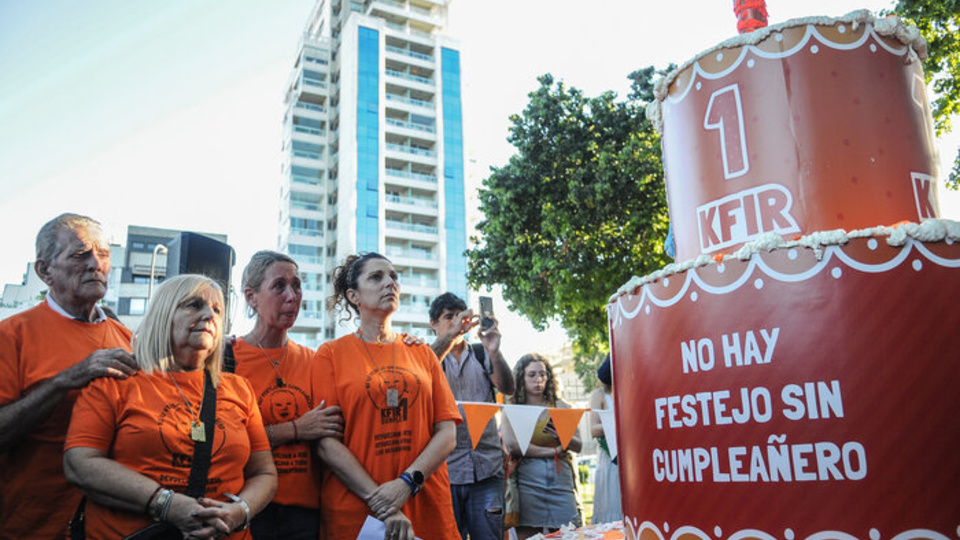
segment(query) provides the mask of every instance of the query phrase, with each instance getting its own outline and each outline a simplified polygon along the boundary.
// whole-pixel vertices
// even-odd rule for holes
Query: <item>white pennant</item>
[[[617,457],[618,453],[615,417],[614,411],[609,409],[605,410],[594,410],[600,417],[604,433],[610,453],[611,460]]]
[[[514,405],[508,404],[503,406],[503,411],[517,439],[522,454],[525,454],[531,440],[538,419],[545,409],[544,407],[524,405]]]

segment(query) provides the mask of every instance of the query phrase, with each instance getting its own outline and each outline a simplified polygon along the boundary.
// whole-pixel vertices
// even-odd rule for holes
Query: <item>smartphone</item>
[[[487,296],[479,296],[481,322],[480,327],[481,330],[486,330],[492,327],[494,323],[493,318],[494,315],[492,298]]]

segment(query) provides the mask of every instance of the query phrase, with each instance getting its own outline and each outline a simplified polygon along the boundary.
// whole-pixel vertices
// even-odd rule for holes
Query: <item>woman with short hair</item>
[[[572,454],[581,450],[582,444],[579,434],[575,433],[567,448],[563,448],[548,411],[544,410],[537,422],[532,439],[525,453],[521,452],[519,443],[509,422],[504,423],[503,436],[505,445],[512,457],[520,459],[516,471],[519,496],[519,525],[517,529],[518,538],[522,540],[543,532],[552,532],[567,524],[582,525],[581,512],[577,494],[576,477]],[[511,401],[516,404],[534,405],[549,408],[571,408],[570,404],[559,397],[558,384],[551,365],[544,356],[534,353],[522,356],[514,368],[516,389]]]
[[[243,377],[221,372],[223,295],[217,283],[204,276],[183,275],[166,280],[156,291],[135,338],[134,354],[142,373],[124,379],[104,378],[93,381],[81,394],[74,409],[66,441],[64,463],[66,477],[86,495],[86,539],[120,539],[157,521],[170,524],[187,539],[246,538],[248,521],[270,501],[276,488],[276,473],[253,390]],[[208,444],[210,453],[205,492],[198,499],[184,494],[189,484],[195,449]],[[204,398],[216,408],[212,422],[203,421]]]
[[[274,499],[250,524],[254,540],[317,540],[320,528],[319,496],[320,468],[312,444],[322,437],[342,437],[342,418],[339,407],[327,407],[322,396],[314,396],[311,386],[311,372],[315,351],[291,341],[286,333],[296,323],[302,301],[301,280],[297,263],[289,256],[278,252],[264,250],[254,254],[242,275],[242,285],[247,314],[257,319],[253,329],[233,344],[232,349],[236,364],[235,371],[249,380],[257,398],[278,473],[278,486]]]
[[[434,352],[426,345],[405,346],[390,322],[400,306],[398,274],[388,259],[376,253],[349,256],[334,272],[334,295],[327,300],[330,308],[338,307],[348,319],[355,315],[360,319],[356,332],[322,345],[317,352],[319,393],[342,407],[345,424],[343,442],[335,438],[321,438],[318,451],[328,466],[321,488],[322,536],[329,540],[355,540],[368,514],[386,522],[386,539],[411,540],[416,536],[426,540],[458,538],[445,459],[456,446],[456,425],[462,419]]]

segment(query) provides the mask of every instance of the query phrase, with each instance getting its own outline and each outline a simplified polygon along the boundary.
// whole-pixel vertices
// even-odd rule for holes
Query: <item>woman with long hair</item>
[[[537,422],[532,439],[525,453],[521,452],[515,433],[507,421],[503,430],[504,442],[512,457],[519,460],[516,470],[519,499],[519,525],[517,529],[518,538],[525,539],[542,532],[552,532],[567,524],[582,525],[582,520],[576,488],[576,479],[572,453],[580,451],[582,446],[579,434],[575,434],[565,450],[561,445],[560,439],[547,410],[544,410]],[[511,401],[515,404],[535,405],[550,408],[571,408],[570,404],[560,398],[557,381],[550,363],[542,355],[533,353],[522,356],[514,368],[516,390]]]
[[[385,539],[412,540],[415,535],[426,540],[458,538],[458,532],[454,518],[445,459],[455,449],[456,425],[462,419],[434,352],[426,345],[405,346],[400,335],[393,329],[391,321],[400,306],[400,286],[397,273],[390,261],[377,253],[350,256],[334,271],[334,293],[328,300],[329,308],[337,308],[348,318],[359,317],[357,331],[321,346],[317,354],[316,393],[342,408],[345,424],[343,440],[331,437],[321,439],[317,450],[328,467],[321,485],[322,536],[328,540],[355,540],[369,514],[386,523]]]
[[[256,318],[254,329],[233,343],[232,349],[236,363],[235,372],[249,380],[257,398],[278,473],[278,487],[272,502],[252,520],[251,530],[254,540],[317,540],[320,528],[319,492],[320,467],[312,446],[321,437],[342,437],[342,418],[339,407],[327,407],[323,397],[313,395],[311,386],[312,368],[315,351],[291,341],[286,334],[298,318],[302,299],[301,280],[298,266],[292,258],[279,252],[264,250],[254,254],[242,275],[242,287],[248,315]]]
[[[251,518],[268,504],[276,489],[277,475],[253,390],[243,377],[221,372],[223,295],[218,284],[205,276],[183,275],[166,280],[156,291],[134,339],[134,355],[141,372],[125,379],[100,378],[84,389],[75,405],[65,446],[64,469],[68,481],[77,485],[87,498],[85,532],[89,540],[123,538],[157,521],[167,524],[188,539],[226,538],[250,538],[246,530]],[[207,447],[205,488],[200,497],[184,494],[195,482],[191,479],[195,454],[202,445]],[[212,411],[210,422],[205,420],[207,411]]]

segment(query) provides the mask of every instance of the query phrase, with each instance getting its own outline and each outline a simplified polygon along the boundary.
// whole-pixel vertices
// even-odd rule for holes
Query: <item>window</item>
[[[145,298],[131,298],[130,300],[129,315],[143,315],[146,309],[147,299]]]

